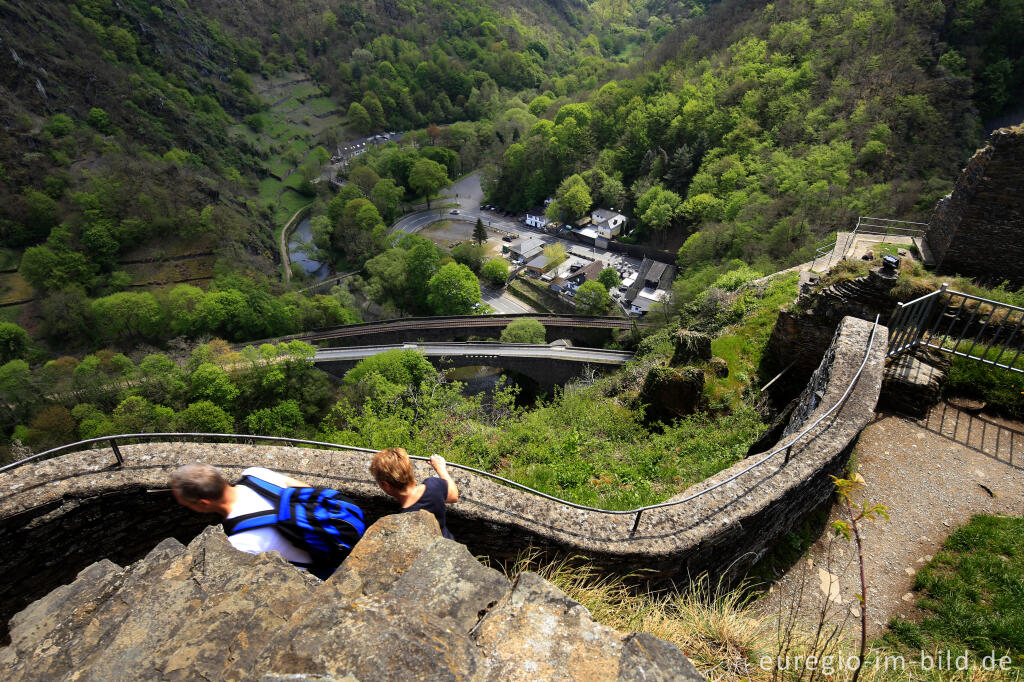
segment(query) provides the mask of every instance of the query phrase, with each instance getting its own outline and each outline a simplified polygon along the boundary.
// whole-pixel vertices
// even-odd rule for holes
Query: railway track
[[[295,340],[311,343],[321,341],[400,331],[409,331],[447,329],[459,330],[472,329],[503,328],[512,321],[525,318],[536,319],[547,326],[614,329],[626,329],[648,326],[648,324],[630,319],[611,317],[591,317],[532,313],[477,316],[429,317],[401,318],[336,327],[271,339],[250,342],[244,345],[285,342]]]

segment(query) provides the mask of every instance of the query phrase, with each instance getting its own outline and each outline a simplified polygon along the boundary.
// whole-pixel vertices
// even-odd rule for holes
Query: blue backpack
[[[298,487],[281,487],[253,476],[244,476],[239,482],[274,504],[275,510],[246,514],[223,521],[226,536],[262,527],[273,526],[293,544],[309,553],[314,561],[309,566],[294,562],[325,580],[346,557],[365,531],[365,524],[362,510],[338,491],[330,488]]]

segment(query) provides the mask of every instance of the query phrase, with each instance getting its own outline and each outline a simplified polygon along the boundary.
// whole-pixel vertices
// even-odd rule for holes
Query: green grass
[[[733,405],[738,404],[744,389],[756,374],[764,352],[781,307],[792,302],[797,297],[797,284],[799,276],[796,272],[772,279],[762,291],[752,288],[743,289],[732,304],[730,313],[742,317],[740,322],[728,328],[717,338],[712,341],[712,354],[726,360],[730,371],[727,377],[714,379],[709,382],[707,392],[712,399],[729,401]]]
[[[323,97],[319,97],[306,102],[302,112],[318,116],[328,114],[339,109],[337,102],[330,98]]]
[[[293,166],[279,157],[275,157],[266,163],[266,165],[268,170],[271,174],[279,179],[283,180],[288,174],[292,170]]]
[[[312,199],[299,194],[290,188],[287,188],[281,195],[275,213],[275,222],[282,227],[292,216],[297,211],[308,204],[312,203]]]
[[[984,364],[977,360],[956,356],[943,386],[943,393],[961,395],[984,400],[989,406],[1018,419],[1024,419],[1024,373],[1014,372]],[[999,347],[992,348],[983,354],[987,360],[1008,364],[1016,358],[1013,366],[1024,370],[1024,352],[1017,356],[1019,345],[1012,349]],[[959,342],[956,350],[967,353],[974,343],[972,339]],[[981,357],[984,344],[979,342],[971,354],[976,357]],[[1014,325],[1012,319],[1009,327]]]
[[[300,158],[305,156],[309,149],[309,143],[302,137],[299,137],[292,139],[288,146],[288,150],[298,154]]]
[[[1018,669],[1024,659],[1024,519],[978,515],[948,538],[939,554],[918,573],[915,587],[919,592],[918,606],[927,613],[920,623],[893,621],[885,638],[888,643],[912,649],[970,651],[978,660],[994,651],[997,657],[1009,653]]]
[[[259,190],[259,194],[261,201],[269,201],[276,202],[280,193],[284,188],[283,183],[278,179],[274,177],[265,177],[260,181]]]
[[[302,175],[299,173],[293,173],[284,180],[284,185],[289,188],[297,190],[300,186],[302,182]]]

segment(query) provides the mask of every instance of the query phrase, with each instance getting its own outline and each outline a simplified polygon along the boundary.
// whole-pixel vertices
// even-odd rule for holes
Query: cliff
[[[337,573],[324,583],[292,567],[275,554],[249,555],[232,549],[218,526],[208,528],[186,547],[171,538],[161,543],[144,558],[124,569],[105,559],[84,569],[75,580],[37,601],[11,619],[11,645],[0,651],[0,660],[9,680],[105,679],[251,679],[576,680],[703,680],[677,647],[647,634],[622,634],[595,622],[584,608],[535,574],[523,574],[512,584],[501,573],[481,565],[464,546],[441,537],[435,520],[427,512],[385,517],[373,525]]]

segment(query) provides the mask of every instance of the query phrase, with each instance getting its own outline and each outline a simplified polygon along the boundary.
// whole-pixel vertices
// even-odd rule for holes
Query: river
[[[299,223],[293,232],[289,235],[288,244],[289,258],[291,262],[300,264],[308,275],[317,280],[324,280],[330,273],[330,268],[328,264],[317,261],[310,257],[308,250],[313,249],[312,240],[311,220],[307,217]]]

